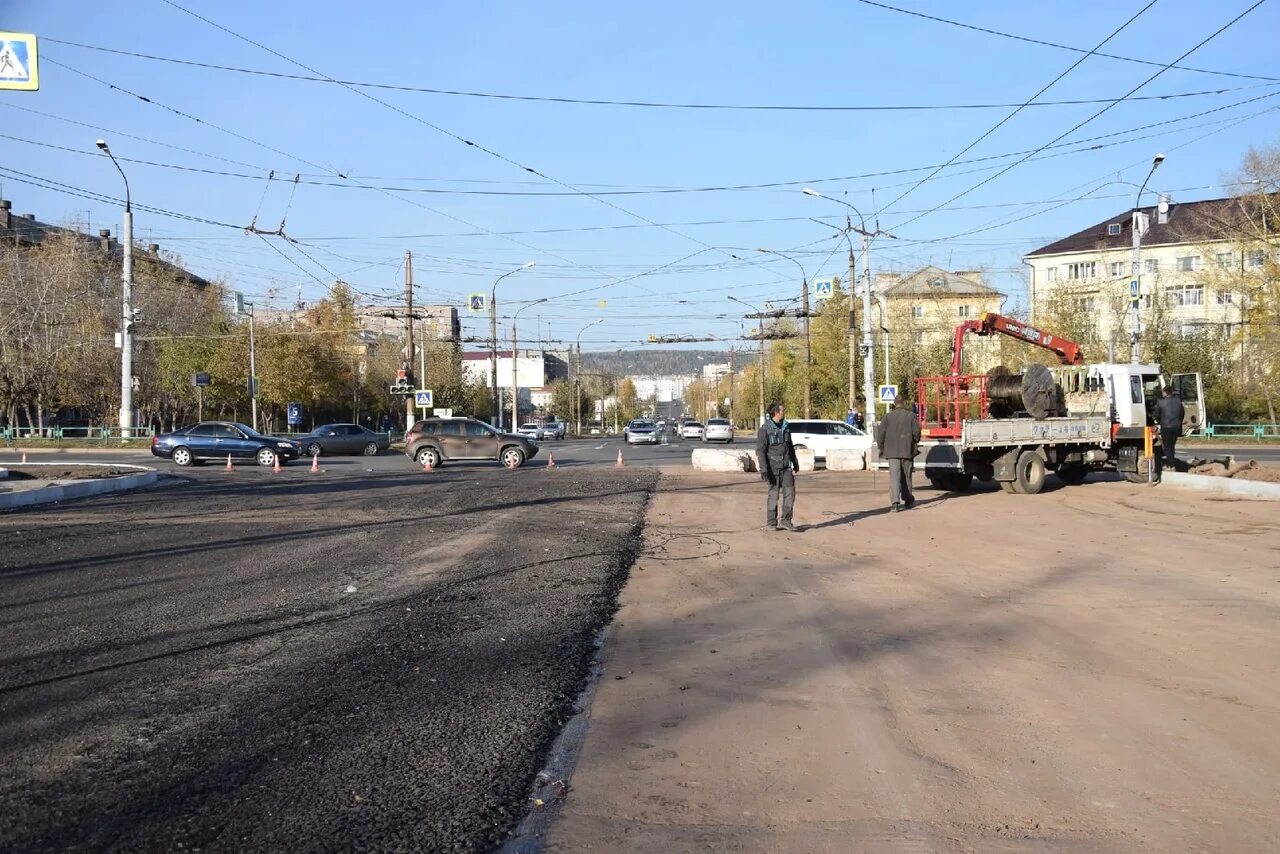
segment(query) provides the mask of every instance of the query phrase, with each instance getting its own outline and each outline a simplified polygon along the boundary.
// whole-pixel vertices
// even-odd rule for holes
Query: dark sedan
[[[152,436],[151,451],[153,455],[171,460],[180,466],[199,465],[208,460],[249,459],[262,466],[273,466],[278,458],[283,465],[301,454],[301,444],[264,435],[246,425],[235,422],[201,422],[173,432]]]
[[[349,423],[336,423],[322,426],[295,440],[300,444],[304,456],[323,455],[356,454],[372,456],[390,448],[390,436],[386,433],[377,433],[357,424]]]

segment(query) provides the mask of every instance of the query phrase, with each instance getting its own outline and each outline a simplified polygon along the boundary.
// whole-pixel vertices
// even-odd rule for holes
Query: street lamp
[[[834,201],[848,207],[859,216],[860,224],[859,228],[854,228],[847,218],[846,232],[851,231],[861,234],[863,291],[862,296],[863,306],[861,354],[863,358],[863,374],[866,420],[868,433],[874,426],[877,416],[874,382],[874,354],[870,319],[871,309],[871,291],[870,248],[872,240],[876,237],[881,236],[897,239],[895,235],[880,229],[877,225],[874,231],[867,231],[865,219],[857,208],[850,203],[841,199],[826,196],[816,190],[806,187],[801,190],[805,195]]]
[[[511,423],[512,433],[516,430],[519,424],[518,415],[518,359],[517,336],[517,319],[521,312],[535,305],[546,303],[549,299],[544,297],[529,303],[521,307],[513,314],[512,333],[512,398]]]
[[[593,326],[604,322],[604,318],[599,318],[590,322],[579,331],[576,337],[576,348],[577,362],[574,387],[575,398],[574,402],[577,431],[578,435],[582,436],[580,379],[582,370],[581,349],[580,339],[583,333]]]
[[[95,144],[113,163],[124,181],[126,197],[123,225],[122,304],[121,361],[121,402],[119,412],[119,423],[122,438],[132,437],[134,423],[133,390],[133,342],[132,327],[135,319],[132,307],[132,235],[133,231],[131,199],[127,177],[104,139],[98,139]]]
[[[805,340],[805,373],[804,398],[803,402],[805,418],[811,418],[811,371],[812,363],[808,289],[807,276],[803,266],[795,259],[788,255],[777,251],[765,248],[758,248],[757,252],[776,255],[792,262],[799,268],[802,274],[802,312],[804,320]]]
[[[757,369],[759,386],[759,424],[763,426],[763,421],[767,404],[765,400],[765,383],[764,322],[764,313],[752,305],[736,297],[729,295],[728,299],[751,309],[759,320],[758,337],[759,348]]]
[[[1147,184],[1155,171],[1165,159],[1163,153],[1157,153],[1153,159],[1151,167],[1138,192],[1132,215],[1132,255],[1130,293],[1131,317],[1131,362],[1137,364],[1140,360],[1140,340],[1141,330],[1139,305],[1141,288],[1140,283],[1140,256],[1141,238],[1149,226],[1150,217],[1140,212],[1140,200]]]
[[[497,326],[496,303],[496,287],[504,278],[520,271],[534,266],[534,262],[530,261],[497,278],[492,286],[489,304],[490,315],[491,387],[493,398],[493,411],[498,422],[497,427],[501,430],[502,412],[499,400],[499,393],[497,381]],[[514,431],[516,425],[511,425]]]

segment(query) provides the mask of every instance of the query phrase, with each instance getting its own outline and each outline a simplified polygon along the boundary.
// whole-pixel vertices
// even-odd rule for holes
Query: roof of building
[[[950,272],[936,266],[929,265],[879,290],[887,298],[915,296],[949,297],[968,296],[1004,297],[1004,294],[980,281],[978,273],[960,273]]]
[[[1226,239],[1224,235],[1240,229],[1248,215],[1239,198],[1220,198],[1190,202],[1169,202],[1167,222],[1159,223],[1158,206],[1137,208],[1150,216],[1150,226],[1141,241],[1144,246],[1172,245]],[[1126,249],[1132,246],[1132,209],[1125,209],[1112,217],[1026,254],[1023,258],[1083,252],[1097,252]],[[1270,194],[1270,204],[1275,205],[1280,199],[1280,194]],[[1108,226],[1119,226],[1109,230]]]

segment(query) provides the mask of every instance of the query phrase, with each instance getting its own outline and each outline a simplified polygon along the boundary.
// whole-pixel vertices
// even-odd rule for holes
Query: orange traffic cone
[[[275,473],[281,473],[282,469],[279,455],[276,455],[272,471]]]
[[[233,469],[231,454],[229,453],[227,457],[227,460],[225,468],[226,471],[232,471]]]
[[[27,458],[27,454],[24,450],[22,453],[22,457],[21,461],[24,465],[28,462]]]
[[[548,454],[547,469],[555,468],[556,464],[554,460],[554,455],[549,452]]]
[[[312,464],[310,470],[313,473],[319,473],[320,471],[318,461],[318,454],[312,454]]]
[[[619,448],[616,463],[616,467],[624,467],[625,465],[623,454],[621,448]]]

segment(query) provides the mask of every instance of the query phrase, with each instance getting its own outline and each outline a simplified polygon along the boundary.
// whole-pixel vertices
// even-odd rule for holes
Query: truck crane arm
[[[954,335],[951,375],[960,376],[963,363],[963,342],[966,335],[970,333],[982,336],[1001,334],[1048,350],[1056,354],[1063,365],[1082,365],[1084,360],[1080,346],[1076,343],[1036,329],[1011,318],[987,311],[977,319],[965,321],[956,327]]]

